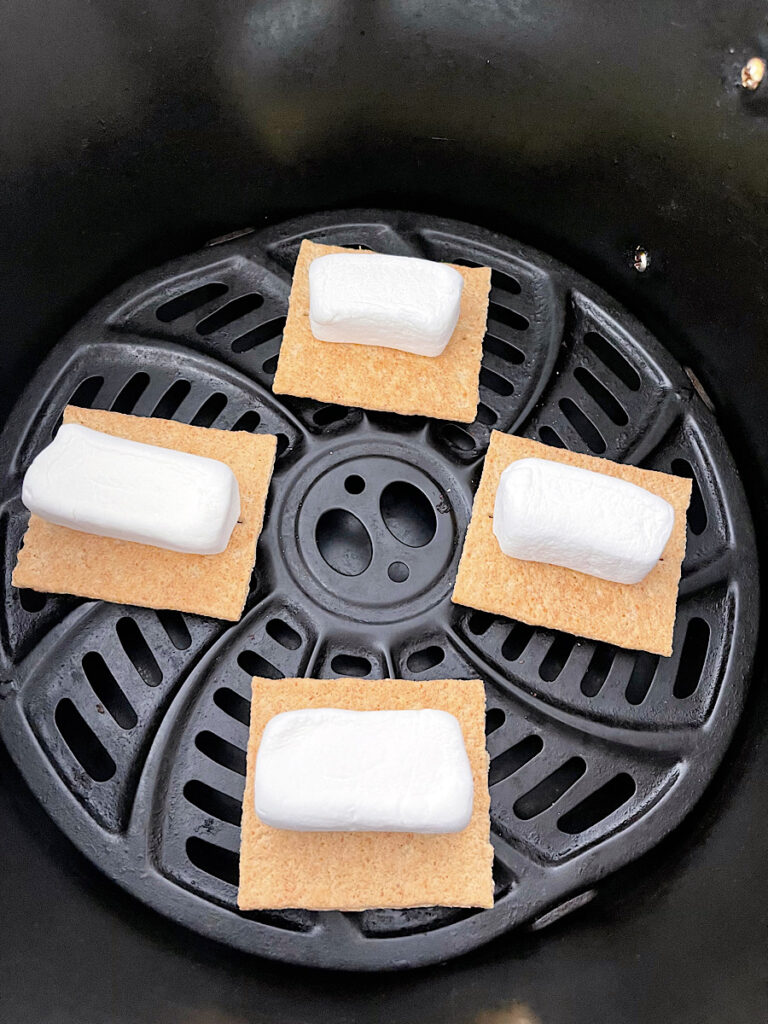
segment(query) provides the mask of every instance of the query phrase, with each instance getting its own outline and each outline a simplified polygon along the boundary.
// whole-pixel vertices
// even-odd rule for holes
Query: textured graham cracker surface
[[[686,514],[692,488],[691,480],[551,447],[535,441],[493,431],[460,562],[452,600],[461,605],[628,648],[671,656],[679,579],[686,541]],[[547,563],[520,560],[504,555],[493,532],[493,516],[496,493],[501,473],[512,461],[529,457],[547,459],[620,478],[659,495],[671,504],[675,514],[673,530],[658,565],[638,584],[619,584]]]
[[[241,515],[225,551],[214,555],[185,554],[138,543],[102,537],[59,526],[32,515],[12,578],[13,586],[154,608],[175,610],[233,620],[239,619],[247,596],[276,450],[276,437],[191,426],[177,422],[67,406],[62,422],[75,423],[118,437],[216,459],[229,465],[238,480],[241,502]]]
[[[479,397],[479,375],[486,324],[491,272],[489,268],[454,267],[464,279],[459,320],[447,347],[439,357],[428,357],[377,346],[323,342],[312,335],[309,318],[309,265],[313,259],[333,253],[355,252],[363,260],[370,252],[317,244],[305,239],[302,243],[295,268],[288,312],[273,388],[275,393],[288,394],[338,404],[409,415],[421,415],[470,423],[475,419]]]
[[[250,727],[241,832],[239,905],[242,910],[299,908],[318,910],[355,910],[442,905],[489,907],[493,905],[492,854],[489,817],[488,760],[485,745],[485,694],[481,680],[437,680],[423,681],[343,679],[324,680],[302,679],[271,680],[257,677],[253,679]],[[431,834],[368,832],[302,832],[276,829],[262,823],[254,813],[253,778],[256,757],[263,729],[272,717],[281,712],[311,707],[328,707],[355,710],[408,710],[430,708],[445,710],[456,717],[461,726],[474,780],[474,808],[468,828],[457,834]]]

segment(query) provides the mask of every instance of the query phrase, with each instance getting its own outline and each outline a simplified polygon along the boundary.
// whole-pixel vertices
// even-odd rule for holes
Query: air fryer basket
[[[97,307],[56,347],[25,393],[2,440],[5,573],[2,630],[6,699],[0,707],[0,732],[25,778],[67,834],[111,878],[169,916],[234,947],[290,962],[353,969],[411,967],[453,957],[523,922],[543,926],[591,898],[601,877],[647,850],[684,818],[718,766],[744,701],[757,627],[754,536],[741,484],[715,421],[681,368],[635,320],[587,281],[535,251],[466,224],[412,215],[355,211],[299,220],[218,245],[134,279]],[[434,908],[349,914],[300,911],[239,913],[235,905],[250,677],[255,676],[481,677],[486,681],[495,901],[492,911]],[[14,590],[8,582],[27,517],[18,495],[24,470],[55,430],[67,402],[221,428],[278,433],[279,453],[246,612],[239,624]],[[556,445],[691,477],[694,482],[672,658],[626,651],[458,607],[449,598],[491,428],[517,432]],[[270,389],[285,319],[291,272],[302,238],[494,268],[477,419],[470,427],[274,396]]]
[[[275,483],[299,478],[310,451],[332,451],[336,439],[377,444],[375,415],[338,419],[310,404],[271,402],[263,364],[274,354],[278,329],[248,353],[227,347],[241,334],[238,321],[201,336],[195,325],[241,290],[264,294],[252,326],[281,316],[289,262],[255,251],[278,240],[284,220],[313,212],[378,207],[453,218],[520,240],[491,243],[568,290],[577,289],[624,332],[611,342],[625,361],[639,360],[642,391],[652,378],[699,431],[671,456],[714,471],[732,464],[718,439],[722,431],[751,508],[762,564],[768,489],[768,204],[765,201],[768,80],[746,90],[740,71],[755,56],[768,57],[765,4],[747,0],[64,0],[47,6],[7,0],[0,34],[0,412],[9,437],[41,444],[39,396],[9,416],[31,379],[85,386],[76,401],[108,406],[137,373],[121,402],[151,413],[178,377],[190,392],[171,391],[160,410],[278,431],[296,447],[285,450]],[[6,585],[0,674],[0,1018],[17,1024],[316,1022],[317,1020],[431,1024],[753,1024],[768,1019],[768,689],[762,643],[749,681],[734,666],[739,635],[745,674],[756,603],[736,602],[731,639],[706,649],[731,652],[708,712],[716,726],[689,729],[690,752],[674,751],[693,767],[639,820],[626,823],[626,803],[613,813],[624,827],[609,838],[610,816],[580,863],[607,865],[609,850],[625,868],[570,885],[580,855],[555,866],[529,841],[517,867],[533,864],[517,881],[512,845],[497,838],[497,879],[530,894],[550,894],[525,923],[447,964],[372,976],[301,970],[233,949],[231,859],[238,776],[187,741],[192,767],[209,773],[183,780],[171,750],[156,770],[158,803],[142,804],[128,769],[143,757],[145,725],[160,708],[182,739],[177,715],[188,692],[188,709],[204,731],[241,745],[243,705],[231,697],[226,709],[211,700],[219,684],[204,674],[205,650],[235,660],[246,649],[283,671],[306,638],[292,618],[254,622],[255,637],[232,631],[230,646],[221,624],[24,595],[21,607]],[[566,652],[536,630],[516,661],[524,637],[455,608],[444,639],[407,631],[397,655],[403,674],[442,672],[459,656],[482,667],[494,708],[511,712],[488,740],[499,756],[513,719],[636,761],[663,738],[683,736],[675,723],[666,731],[641,727],[660,675],[642,702],[627,700],[632,656],[619,651],[598,694],[606,663],[575,672],[590,644]],[[273,274],[149,330],[105,327],[105,314],[178,274],[234,256],[256,276],[266,261]],[[487,913],[451,922],[438,914],[336,918],[331,954],[484,940],[491,926]],[[582,407],[611,454],[618,434],[645,412],[587,346],[583,367],[607,387],[629,418],[616,425],[596,398],[570,375],[568,393],[545,371],[554,429],[569,445],[588,445],[558,403]],[[738,560],[725,567],[723,581],[756,588],[758,565],[742,557],[747,521],[729,467],[700,486],[702,506],[724,494],[714,535],[710,523],[691,542],[736,530]],[[56,695],[32,677],[61,654],[53,673],[71,701],[58,715],[74,743],[79,713],[116,767],[112,780],[93,780],[82,768],[78,780],[56,723]],[[433,430],[420,452],[436,488],[461,477],[465,498],[471,492],[473,447],[490,423],[439,439]],[[350,510],[384,557],[397,542],[371,499],[371,484],[315,491],[331,510]],[[281,950],[313,945],[302,916],[243,923],[256,944],[275,935]],[[515,388],[510,396],[483,389],[486,419],[530,395],[526,363],[486,364]],[[526,820],[500,801],[542,766],[548,746],[495,787],[494,804],[530,837],[538,816]],[[127,829],[95,816],[147,813],[152,843],[129,858]],[[690,806],[679,827],[630,864],[643,821],[661,831]],[[281,553],[256,576],[248,615],[279,580]],[[173,867],[194,873],[200,889],[170,879],[156,859],[167,838]],[[339,654],[375,661],[373,651],[345,624]],[[207,241],[251,226],[258,232],[164,267]],[[396,233],[408,244],[432,218],[396,218]],[[424,475],[397,480],[394,497],[428,494]],[[121,289],[82,325],[89,335],[59,340],[113,289]],[[411,451],[419,433],[386,434],[390,451]],[[85,717],[76,700],[99,690],[104,712]],[[112,771],[97,747],[78,748],[96,773]],[[19,506],[6,505],[10,547],[19,544]],[[310,621],[311,635],[328,636],[332,607]],[[653,664],[641,661],[631,695],[642,696]],[[332,569],[316,550],[304,584]],[[499,337],[527,355],[529,329]],[[549,819],[588,781],[588,770],[552,807]],[[198,925],[228,922],[220,941],[206,940]],[[169,838],[164,809],[178,805],[180,832]],[[120,367],[120,355],[134,339],[142,361]],[[500,891],[494,921],[508,913],[514,890]],[[29,451],[17,448],[7,496]],[[561,266],[595,282],[636,319]],[[483,238],[471,228],[448,228],[474,246]],[[730,746],[720,757],[748,682],[747,694]],[[715,602],[695,616],[720,623]],[[377,247],[377,240],[356,230],[344,236]],[[70,343],[72,380],[59,374]],[[24,700],[34,691],[42,696],[38,716]],[[46,747],[38,739],[42,722],[53,722]],[[581,763],[555,778],[555,795]],[[534,428],[534,406],[515,429]],[[649,254],[646,269],[635,269],[638,248]],[[706,413],[688,383],[707,397]]]

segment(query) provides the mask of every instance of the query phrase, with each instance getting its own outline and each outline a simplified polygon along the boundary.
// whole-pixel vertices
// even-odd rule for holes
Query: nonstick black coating
[[[5,600],[2,633],[5,682],[0,731],[23,776],[63,830],[112,879],[164,914],[232,947],[291,962],[346,969],[398,969],[447,960],[525,922],[540,929],[592,898],[601,879],[654,845],[689,812],[717,768],[744,702],[758,619],[753,532],[741,485],[721,434],[687,375],[637,322],[592,284],[536,251],[459,222],[413,215],[356,211],[301,219],[198,252],[133,280],[94,309],[55,349],[25,393],[2,439]],[[486,681],[496,902],[490,911],[430,908],[360,913],[236,912],[235,898],[250,675],[481,677]],[[8,582],[26,519],[18,494],[29,460],[51,439],[67,402],[212,426],[278,433],[279,454],[245,616],[233,627],[204,618],[17,592]],[[455,607],[449,596],[491,428],[517,432],[555,444],[694,478],[673,655],[668,659],[626,651]],[[478,419],[468,427],[273,396],[271,390],[293,266],[301,237],[389,252],[491,265],[493,273]]]

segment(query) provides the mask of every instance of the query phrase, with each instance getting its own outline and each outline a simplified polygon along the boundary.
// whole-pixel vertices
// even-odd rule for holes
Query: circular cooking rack
[[[589,899],[602,877],[648,850],[679,823],[705,789],[723,755],[744,702],[758,626],[755,537],[739,477],[718,427],[681,367],[639,323],[595,286],[539,252],[470,225],[418,215],[358,211],[315,216],[226,240],[132,280],[95,308],[55,348],[21,397],[0,441],[4,565],[1,622],[0,734],[33,792],[69,838],[111,879],[166,916],[234,948],[294,963],[343,969],[396,969],[449,959],[523,923],[541,927]],[[249,680],[252,676],[481,677],[486,681],[495,903],[490,910],[439,908],[354,913],[238,912],[236,905],[240,817],[249,711]],[[19,499],[23,474],[36,453],[51,440],[67,403],[222,428],[277,433],[278,456],[246,611],[239,623],[15,590],[9,580],[28,517]],[[629,651],[451,605],[450,592],[491,429],[515,432],[555,445],[692,478],[693,488],[672,658]],[[302,239],[493,268],[477,420],[469,426],[275,396],[271,393],[295,259]]]

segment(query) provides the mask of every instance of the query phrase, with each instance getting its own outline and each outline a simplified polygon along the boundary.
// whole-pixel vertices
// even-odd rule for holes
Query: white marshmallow
[[[371,345],[398,349],[415,354],[433,357],[441,354],[450,340],[459,318],[463,280],[460,273],[448,265],[417,258],[374,254],[336,253],[314,259],[309,266],[310,324],[313,335],[321,341]]]
[[[328,708],[315,708],[279,713],[268,722],[261,737],[254,773],[255,812],[262,822],[276,828],[303,831],[368,831],[446,833],[462,831],[469,823],[473,805],[473,779],[460,725],[454,716],[441,710],[354,711]]]
[[[36,456],[24,477],[21,501],[33,513],[50,522],[79,531],[188,553],[215,554],[225,550],[241,511],[238,481],[228,465],[216,460],[108,435],[74,423],[61,426],[53,442]]]
[[[632,483],[603,474],[540,458],[525,458],[512,463],[502,472],[496,496],[493,529],[503,553],[518,559],[551,563],[614,582],[629,584],[640,582],[656,565],[669,539],[674,521],[674,510],[666,500]]]

